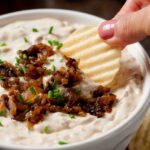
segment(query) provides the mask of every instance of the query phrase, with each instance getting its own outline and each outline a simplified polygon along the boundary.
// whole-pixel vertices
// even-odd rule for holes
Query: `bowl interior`
[[[149,95],[150,91],[150,65],[147,54],[146,53],[139,43],[138,43],[128,46],[127,48],[131,53],[138,61],[141,66],[142,70],[145,74],[144,82],[143,87],[143,91],[144,93],[141,99],[140,103],[133,113],[125,120],[116,127],[115,127],[110,131],[97,138],[95,138],[74,144],[67,145],[60,148],[60,147],[53,148],[53,150],[60,149],[65,149],[63,150],[69,149],[70,145],[72,147],[77,147],[82,145],[83,144],[89,143],[93,141],[94,140],[100,141],[101,140],[106,140],[118,132],[115,132],[119,130],[120,134],[124,128],[128,125],[130,125],[132,119],[138,119],[139,117],[139,113],[145,113],[148,108],[150,104],[150,100],[148,100]],[[0,16],[0,26],[6,25],[6,24],[21,20],[26,20],[43,18],[50,17],[56,18],[62,20],[66,20],[70,22],[76,23],[87,24],[98,24],[103,21],[103,19],[95,16],[83,13],[73,11],[56,9],[39,9],[37,10],[30,10],[17,12],[4,15]],[[10,145],[4,146],[6,145],[0,145],[1,146],[5,148],[18,149],[22,148],[19,146],[14,146]],[[34,149],[39,149],[37,148],[31,148]]]

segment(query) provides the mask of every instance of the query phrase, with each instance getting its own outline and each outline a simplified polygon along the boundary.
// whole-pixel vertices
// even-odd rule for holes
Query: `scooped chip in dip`
[[[82,26],[82,27],[78,29],[65,41],[61,50],[61,52],[67,56],[74,58],[79,61],[79,67],[84,73],[88,77],[95,82],[105,86],[107,86],[111,84],[115,76],[119,70],[120,64],[121,51],[117,49],[111,47],[103,41],[100,38],[98,34],[98,26]]]
[[[6,110],[13,117],[11,118],[20,121],[28,121],[28,127],[31,128],[35,124],[39,122],[44,120],[44,116],[50,112],[62,112],[70,114],[84,116],[89,113],[98,117],[102,117],[106,112],[110,113],[112,111],[112,107],[116,104],[117,100],[116,96],[114,94],[110,93],[110,89],[102,86],[99,86],[89,92],[92,94],[88,97],[82,93],[82,88],[80,88],[80,84],[83,80],[84,76],[78,68],[78,64],[75,59],[69,58],[64,56],[65,66],[61,67],[60,69],[56,70],[54,65],[49,69],[44,65],[49,65],[52,63],[49,58],[50,56],[57,55],[61,55],[60,53],[53,50],[53,48],[45,44],[39,43],[41,44],[33,45],[26,50],[19,50],[18,53],[19,57],[17,58],[17,62],[16,66],[7,62],[1,60],[0,69],[1,81],[1,85],[4,89],[8,91],[8,94],[1,95],[0,99],[1,104],[0,111],[7,116]],[[44,77],[48,78],[45,84],[43,81]]]
[[[142,91],[142,74],[139,65],[133,57],[126,51],[122,52],[121,64],[121,68],[115,79],[114,85],[111,89],[92,82],[89,78],[85,77],[83,73],[78,68],[78,63],[75,59],[69,58],[61,54],[60,49],[64,40],[74,31],[82,25],[74,24],[54,19],[48,18],[47,19],[31,20],[12,23],[0,28],[0,95],[0,136],[3,137],[0,142],[0,144],[5,144],[5,143],[30,146],[33,147],[54,147],[57,145],[62,145],[77,142],[101,135],[115,127],[132,113],[138,104]]]

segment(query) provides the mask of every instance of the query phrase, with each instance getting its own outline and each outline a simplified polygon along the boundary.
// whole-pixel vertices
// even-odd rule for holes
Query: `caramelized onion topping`
[[[78,68],[78,62],[74,59],[65,57],[66,61],[66,67],[62,67],[58,70],[48,70],[43,66],[49,63],[48,58],[56,53],[51,47],[40,43],[41,44],[34,45],[30,47],[26,50],[19,50],[18,53],[19,57],[17,58],[17,62],[20,62],[15,66],[5,61],[0,65],[0,71],[1,79],[0,83],[3,88],[9,92],[0,96],[0,113],[5,115],[7,111],[12,117],[12,118],[18,121],[28,121],[28,127],[31,128],[35,124],[43,120],[45,115],[50,112],[52,113],[56,112],[60,112],[67,113],[73,115],[85,116],[87,112],[95,116],[99,117],[103,117],[107,111],[108,114],[112,111],[112,107],[116,104],[117,100],[116,96],[114,94],[110,93],[110,89],[102,86],[100,86],[95,90],[93,90],[90,98],[88,98],[84,95],[82,95],[82,89],[76,89],[75,86],[80,84],[83,80],[83,76],[81,72]],[[43,77],[47,76],[49,74],[49,78],[45,85],[43,83]],[[60,91],[59,87],[64,88]]]

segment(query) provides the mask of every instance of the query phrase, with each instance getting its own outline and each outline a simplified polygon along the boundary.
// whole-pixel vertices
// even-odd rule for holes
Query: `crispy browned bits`
[[[0,100],[0,116],[5,116],[6,114],[7,106],[7,102],[9,98],[8,97],[6,94],[2,94],[4,95],[1,95]]]
[[[101,117],[107,112],[109,113],[112,111],[112,107],[116,104],[117,100],[116,96],[114,94],[110,93],[110,89],[102,86],[97,87],[92,93],[91,98],[87,98],[86,96],[82,95],[81,89],[76,90],[75,85],[80,85],[83,79],[83,76],[81,72],[78,68],[78,62],[74,59],[65,57],[66,61],[66,67],[62,67],[58,70],[52,71],[53,70],[48,70],[43,66],[49,63],[47,58],[55,53],[52,48],[44,44],[38,44],[32,46],[28,49],[23,51],[19,50],[19,58],[17,58],[17,65],[15,66],[5,61],[4,63],[0,64],[0,83],[2,87],[8,91],[8,94],[1,95],[0,100],[0,115],[5,116],[7,111],[11,115],[13,119],[23,122],[23,121],[27,121],[28,127],[30,129],[37,123],[44,120],[45,115],[49,113],[62,112],[81,116],[85,116],[87,112],[94,116]],[[51,75],[45,85],[43,83],[43,76]],[[62,91],[58,88],[63,87]]]
[[[93,92],[93,97],[99,97],[105,94],[105,93],[109,93],[110,92],[110,88],[104,87],[100,85],[101,86],[97,86],[99,87]]]
[[[83,110],[87,111],[85,112],[89,112],[89,113],[98,117],[100,117],[104,116],[105,112],[111,113],[110,112],[112,111],[112,107],[116,104],[117,100],[115,95],[110,93],[104,93],[103,95],[99,97],[93,98],[83,105]]]
[[[22,51],[21,50],[18,52],[20,59],[20,63],[25,65],[29,64],[33,64],[35,66],[41,66],[47,62],[46,58],[53,55],[54,53],[53,49],[51,48],[53,47],[48,46],[45,44],[39,43],[39,44],[31,46],[29,49]]]
[[[45,73],[46,69],[43,67],[35,67],[34,65],[30,64],[28,64],[27,67],[26,71],[25,76],[30,78],[33,79],[37,79],[45,75]]]
[[[74,60],[76,59],[68,58],[67,59],[67,64],[66,62],[67,69],[63,67],[59,70],[55,72],[52,74],[52,78],[51,78],[53,82],[54,80],[58,83],[56,84],[59,84],[65,87],[71,87],[75,85],[80,83],[82,80],[82,78],[80,70],[78,68],[78,63]]]
[[[3,64],[0,64],[0,75],[4,77],[4,78],[7,77],[17,77],[16,70],[16,68],[11,64],[5,61]]]

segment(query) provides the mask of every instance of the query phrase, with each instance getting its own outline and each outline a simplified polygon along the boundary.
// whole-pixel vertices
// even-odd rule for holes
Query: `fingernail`
[[[114,35],[114,26],[116,22],[116,20],[109,20],[111,21],[106,21],[100,24],[99,29],[99,34],[102,39],[106,40],[112,38]]]

